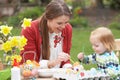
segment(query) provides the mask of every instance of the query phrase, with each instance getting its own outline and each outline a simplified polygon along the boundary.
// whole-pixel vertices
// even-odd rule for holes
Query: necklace
[[[55,38],[54,43],[54,49],[61,40],[61,37],[57,35],[55,35],[54,40]]]

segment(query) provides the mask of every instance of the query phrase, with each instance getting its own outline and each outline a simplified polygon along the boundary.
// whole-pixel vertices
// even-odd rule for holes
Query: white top
[[[62,52],[62,44],[63,46],[62,42],[63,44],[63,39],[61,35],[61,33],[55,34],[57,33],[49,33],[50,49],[50,59],[49,60],[53,60],[57,59],[58,54]],[[39,63],[40,63],[40,68],[48,68],[47,64],[48,60],[43,60],[42,61],[42,57]],[[71,67],[71,64],[66,64],[62,67]],[[53,68],[59,68],[60,67],[60,63],[59,65],[57,65]],[[58,39],[55,39],[56,38]]]
[[[63,40],[61,36],[61,33],[57,34],[53,33],[50,33],[49,36],[50,41],[49,39],[50,43],[50,54],[51,52],[50,56],[50,60],[54,60],[57,59],[58,54],[62,52],[62,42]],[[58,36],[58,41],[60,42],[56,43],[53,41],[55,41],[55,36]],[[54,66],[56,67],[60,67],[60,63],[59,65]]]

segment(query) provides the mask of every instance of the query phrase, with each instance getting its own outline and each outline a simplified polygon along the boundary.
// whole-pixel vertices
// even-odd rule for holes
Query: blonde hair
[[[111,51],[114,50],[115,46],[115,43],[113,34],[110,29],[109,29],[105,27],[100,27],[92,31],[90,36],[96,36],[96,38],[100,40],[100,41],[106,48],[109,53]]]

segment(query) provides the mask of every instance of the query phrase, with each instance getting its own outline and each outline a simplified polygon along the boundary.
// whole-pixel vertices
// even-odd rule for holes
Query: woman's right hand
[[[70,55],[66,54],[68,53],[61,52],[60,55],[59,53],[57,59],[49,61],[48,64],[49,69],[50,68],[55,66],[59,64],[63,61],[65,62],[69,60],[70,59]]]
[[[84,58],[84,53],[80,52],[77,56],[77,58],[81,60],[81,62]]]
[[[59,54],[58,55],[58,56],[56,60],[56,63],[60,64],[63,60],[65,62],[68,61],[70,59],[70,55],[66,54],[68,53],[62,52]]]

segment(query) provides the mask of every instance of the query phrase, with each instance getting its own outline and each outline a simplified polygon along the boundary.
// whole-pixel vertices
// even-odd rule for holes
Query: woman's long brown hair
[[[71,16],[71,12],[68,7],[63,1],[59,0],[53,0],[55,1],[51,1],[47,6],[46,9],[41,18],[39,27],[41,36],[42,36],[42,58],[45,59],[49,59],[50,53],[49,38],[49,31],[47,23],[47,20],[51,20],[58,17],[63,15],[71,17],[69,16]]]

